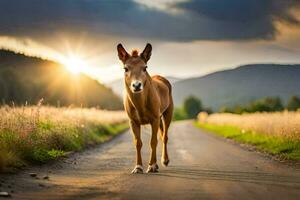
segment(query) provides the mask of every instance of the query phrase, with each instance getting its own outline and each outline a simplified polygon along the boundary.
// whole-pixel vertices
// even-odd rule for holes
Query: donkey
[[[150,124],[152,129],[151,142],[150,140],[151,151],[148,169],[147,169],[146,173],[158,172],[158,168],[156,156],[157,140],[157,136],[158,130],[160,130],[160,134],[163,144],[161,161],[164,166],[169,165],[169,160],[167,148],[168,136],[168,129],[172,120],[173,110],[173,102],[170,82],[162,76],[156,75],[151,77],[147,71],[147,63],[151,56],[152,48],[151,44],[148,43],[142,53],[139,54],[137,50],[132,51],[131,55],[125,50],[122,44],[118,44],[117,49],[119,58],[122,62],[124,66],[124,78],[126,93],[124,96],[124,106],[130,121],[130,125],[134,138],[134,142],[136,149],[136,165],[132,172],[133,173],[143,173],[143,169],[141,153],[142,144],[141,135],[141,125]]]

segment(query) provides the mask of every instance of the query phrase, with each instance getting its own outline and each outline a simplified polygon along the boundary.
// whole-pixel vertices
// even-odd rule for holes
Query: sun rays
[[[87,67],[87,65],[86,61],[79,56],[71,54],[72,55],[67,56],[63,62],[64,65],[68,71],[75,75],[79,75],[77,74],[84,72]]]

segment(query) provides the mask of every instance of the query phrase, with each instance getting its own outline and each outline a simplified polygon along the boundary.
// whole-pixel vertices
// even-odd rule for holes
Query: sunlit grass
[[[274,113],[258,113],[238,115],[239,114],[229,114],[225,113],[208,115],[204,113],[199,113],[197,126],[217,134],[226,138],[232,139],[238,142],[254,145],[259,149],[269,153],[279,155],[284,158],[295,160],[300,160],[300,112],[278,112]]]
[[[59,108],[43,106],[21,107],[11,107],[5,106],[0,108],[0,170],[6,169],[10,169],[30,163],[38,162],[39,163],[48,161],[64,155],[66,152],[80,150],[88,146],[103,142],[124,130],[128,127],[126,115],[123,111],[108,111],[95,109],[77,108]]]
[[[198,120],[206,123],[220,125],[229,125],[238,127],[245,130],[251,130],[265,135],[282,137],[291,139],[292,140],[300,140],[300,112],[294,112],[282,111],[284,112],[260,113],[249,113],[241,114],[219,113],[208,115],[208,116],[202,113],[198,114]]]

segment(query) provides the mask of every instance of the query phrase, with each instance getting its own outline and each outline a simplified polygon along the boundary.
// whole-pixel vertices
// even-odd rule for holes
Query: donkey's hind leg
[[[173,112],[173,105],[171,104],[168,108],[163,114],[163,120],[162,141],[163,142],[162,149],[162,153],[161,162],[165,167],[168,166],[169,162],[170,162],[168,154],[167,146],[168,140],[168,131],[170,124],[172,120]]]

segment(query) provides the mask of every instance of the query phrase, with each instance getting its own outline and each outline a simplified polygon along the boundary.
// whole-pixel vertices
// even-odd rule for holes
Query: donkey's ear
[[[140,54],[141,58],[145,60],[146,63],[149,59],[150,59],[152,51],[152,45],[148,43],[145,48],[143,52]]]
[[[126,51],[122,45],[123,44],[118,44],[117,46],[118,56],[120,60],[124,63],[126,62],[126,61],[129,57],[129,55]]]

